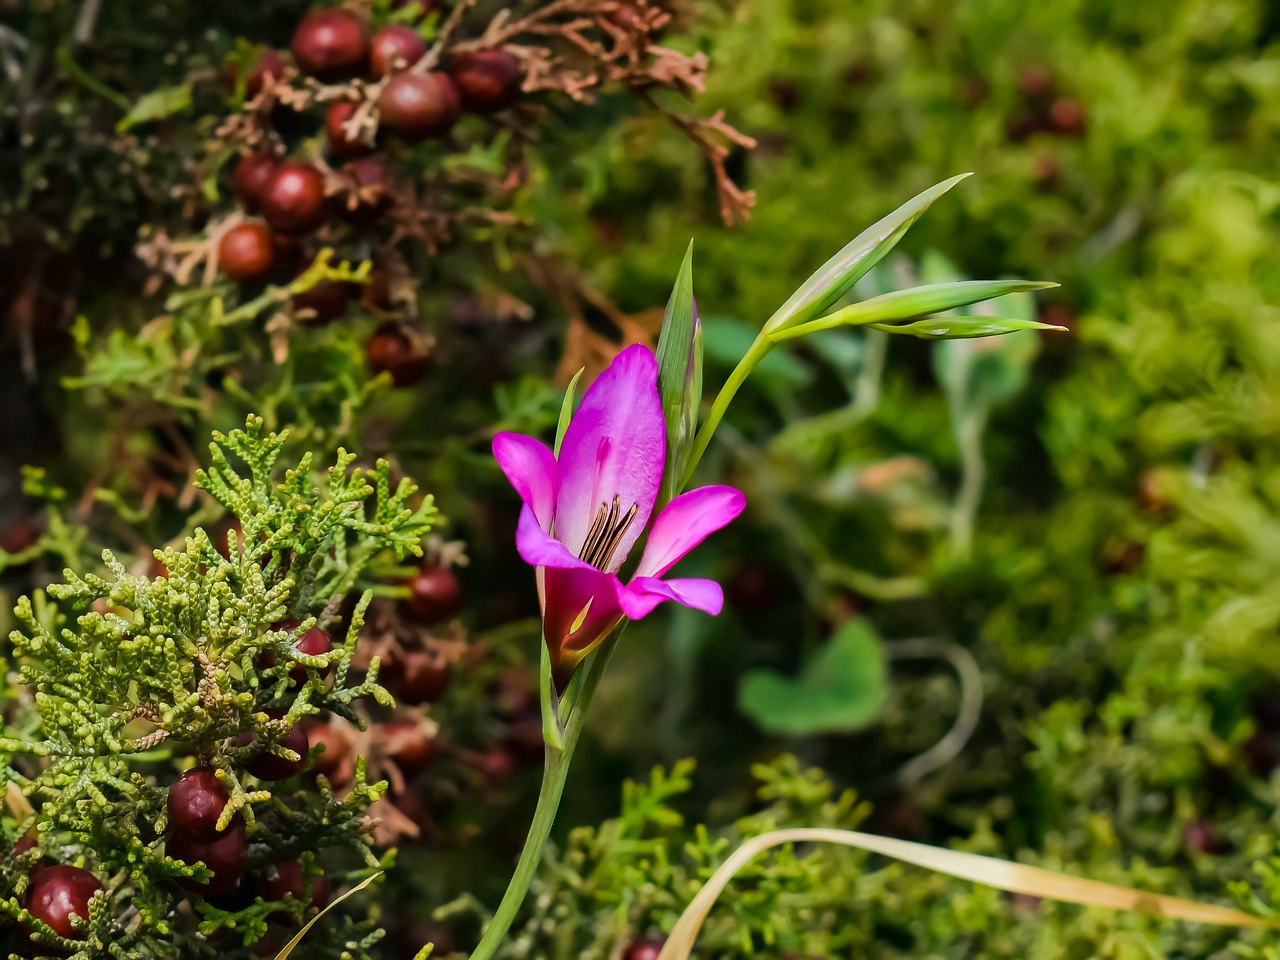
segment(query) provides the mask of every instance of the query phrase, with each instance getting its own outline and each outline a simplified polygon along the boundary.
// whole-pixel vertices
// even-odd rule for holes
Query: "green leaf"
[[[572,416],[576,392],[576,386],[584,372],[585,368],[580,368],[571,380],[566,390],[559,415],[554,449],[554,453],[558,457],[563,439]]]
[[[764,328],[769,334],[794,323],[803,323],[821,316],[836,303],[873,267],[889,252],[930,205],[971,173],[966,173],[951,178],[926,190],[857,236],[810,277],[773,316]]]
[[[1024,293],[1056,287],[1056,283],[1051,282],[1016,280],[970,280],[926,285],[882,295],[852,305],[820,319],[778,331],[770,338],[776,341],[791,339],[811,333],[841,326],[880,323],[928,317],[949,310],[1016,293]]]
[[[117,123],[117,132],[123,132],[141,124],[166,118],[189,108],[192,103],[192,93],[190,85],[185,84],[177,86],[162,88],[148,93],[135,102],[124,117]]]
[[[887,696],[887,674],[880,641],[864,618],[850,621],[807,663],[799,676],[793,679],[769,670],[754,670],[744,677],[739,692],[739,708],[766,732],[799,736],[859,729],[872,721],[881,709]]]
[[[702,344],[693,292],[692,269],[693,242],[691,240],[667,305],[656,354],[659,369],[658,386],[667,432],[668,459],[662,485],[662,502],[669,501],[678,492],[675,488],[683,471],[696,432],[698,411],[701,401],[702,373]]]
[[[1000,318],[980,316],[950,317],[946,316],[922,320],[904,324],[872,324],[871,328],[890,333],[911,335],[924,339],[940,340],[989,337],[1025,330],[1049,330],[1066,331],[1065,327],[1041,323],[1037,321],[1014,318]]]

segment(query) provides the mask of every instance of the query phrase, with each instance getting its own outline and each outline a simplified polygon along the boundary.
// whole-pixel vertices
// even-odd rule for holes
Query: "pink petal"
[[[723,606],[723,593],[719,584],[709,579],[691,578],[676,578],[665,580],[649,577],[637,577],[628,584],[619,599],[622,610],[630,619],[642,619],[664,600],[672,600],[685,606],[714,615],[718,615]]]
[[[587,391],[566,432],[559,457],[560,486],[556,509],[556,534],[574,555],[580,554],[591,524],[601,507],[609,507],[617,496],[623,516],[635,505],[636,514],[604,569],[616,572],[645,528],[657,496],[665,462],[666,430],[657,389],[657,364],[651,351],[639,343],[623,350]]]
[[[492,445],[494,455],[504,473],[524,503],[530,507],[542,529],[550,531],[554,516],[554,509],[559,483],[558,467],[552,451],[544,444],[534,438],[519,434],[503,432],[495,435]]]
[[[599,573],[596,569],[573,554],[557,539],[542,529],[531,507],[527,505],[521,511],[516,534],[517,549],[522,559],[531,566],[581,570]]]
[[[741,513],[746,503],[744,493],[732,487],[716,485],[694,489],[675,498],[663,509],[654,523],[644,553],[636,571],[636,577],[661,577],[691,550],[712,533],[724,527]]]

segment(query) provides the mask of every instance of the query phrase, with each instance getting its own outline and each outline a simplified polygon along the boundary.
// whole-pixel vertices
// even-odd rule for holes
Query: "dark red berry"
[[[0,532],[0,549],[8,553],[19,553],[35,545],[40,540],[41,532],[39,524],[29,517],[18,517],[6,525]]]
[[[354,291],[352,284],[339,281],[327,280],[318,283],[305,292],[293,296],[291,301],[295,311],[310,311],[304,321],[309,324],[320,326],[331,322],[344,314]],[[294,668],[305,680],[305,668],[299,666]],[[311,634],[310,630],[302,639],[304,642]],[[298,645],[298,649],[302,650],[301,640]]]
[[[285,69],[285,64],[278,52],[270,48],[265,48],[258,52],[252,58],[245,76],[245,96],[248,101],[256,98],[263,88],[268,79],[276,80],[283,76]],[[239,76],[244,67],[228,63],[224,72],[224,78],[228,85],[234,87]]]
[[[362,299],[366,304],[384,310],[390,310],[393,305],[391,285],[391,276],[386,270],[374,269],[369,276],[369,281],[365,286]]]
[[[426,768],[435,755],[437,742],[420,725],[412,723],[389,723],[382,726],[380,732],[385,741],[387,753],[392,757],[403,774],[408,777],[412,777]]]
[[[180,882],[188,889],[206,896],[217,896],[228,893],[237,886],[245,869],[248,853],[248,843],[244,825],[237,822],[210,842],[201,841],[180,833],[171,834],[166,842],[166,855],[189,866],[202,862],[214,874],[205,884],[195,878],[186,878]]]
[[[412,66],[425,55],[427,48],[424,40],[418,31],[404,24],[395,24],[384,27],[373,36],[370,49],[370,70],[374,77],[383,77],[394,68]]]
[[[631,944],[624,953],[624,960],[657,960],[665,944],[664,940],[651,938],[637,941]]]
[[[218,244],[218,259],[221,270],[229,279],[243,283],[255,283],[265,280],[270,274],[275,262],[275,251],[271,233],[267,225],[260,221],[249,221],[236,225],[224,233]]]
[[[519,99],[523,77],[523,71],[519,60],[507,50],[489,49],[463,53],[455,59],[450,70],[450,75],[456,85],[464,108],[475,113],[492,113],[508,108]]]
[[[49,926],[60,936],[67,939],[84,940],[84,935],[73,929],[73,918],[87,919],[90,899],[102,888],[98,880],[88,871],[80,868],[59,865],[40,868],[33,876],[24,896],[24,905],[34,918]]]
[[[310,163],[286,162],[281,165],[266,183],[260,198],[262,212],[268,223],[276,230],[286,234],[300,234],[310,232],[323,222],[325,215],[325,181],[322,172]]]
[[[389,373],[394,386],[405,387],[420,381],[430,367],[430,353],[424,344],[416,343],[395,324],[388,324],[379,328],[366,342],[366,357],[373,374]]]
[[[300,653],[310,656],[320,656],[333,651],[333,644],[327,632],[317,626],[312,626],[293,646]],[[306,668],[298,664],[294,670],[301,669],[304,677]],[[328,667],[321,670],[321,675],[327,675]]]
[[[442,137],[452,129],[460,116],[461,102],[456,86],[447,75],[437,72],[428,72],[423,74],[401,73],[390,80],[383,89],[379,99],[382,126],[388,131],[411,143],[415,143],[431,137]]]
[[[363,72],[368,60],[369,42],[367,33],[361,21],[351,14],[336,10],[323,10],[312,13],[303,19],[296,30],[292,42],[292,50],[295,60],[302,71],[324,82],[331,82],[349,79]]]
[[[1046,99],[1052,95],[1055,87],[1054,76],[1046,66],[1035,64],[1024,68],[1018,76],[1018,86],[1024,96],[1030,99],[1039,100]]]
[[[344,164],[339,173],[342,191],[331,199],[332,208],[336,215],[355,226],[366,226],[381,217],[391,206],[395,182],[391,169],[378,157],[369,156],[360,158]]]
[[[333,648],[329,635],[316,625],[294,641],[294,649],[311,656],[318,656],[330,652]],[[307,667],[300,663],[295,663],[289,668],[290,688],[296,688],[307,681]],[[276,665],[276,654],[274,650],[263,650],[257,661],[258,670],[270,669]],[[301,621],[294,619],[285,619],[272,624],[271,630],[278,632],[291,632],[301,625]],[[320,670],[321,677],[326,679],[331,671],[327,667]],[[283,716],[283,712],[274,709],[267,711],[274,717]],[[296,306],[298,298],[294,298]]]
[[[195,840],[208,842],[218,838],[217,822],[230,798],[228,790],[218,778],[213,768],[205,766],[186,771],[169,789],[166,805],[170,827],[175,831]]]
[[[13,856],[17,857],[22,855],[33,849],[37,846],[37,838],[33,833],[29,832],[16,841],[13,848]]]
[[[401,602],[401,609],[407,617],[425,625],[431,625],[450,618],[459,610],[461,601],[459,584],[456,577],[449,568],[433,564],[429,564],[419,568],[409,579],[406,584],[410,592],[409,597]]]
[[[1062,97],[1054,101],[1050,108],[1050,119],[1055,130],[1066,135],[1077,136],[1083,133],[1085,128],[1085,115],[1083,107],[1075,98]]]
[[[1208,855],[1223,853],[1224,845],[1220,836],[1211,823],[1199,822],[1192,822],[1186,827],[1185,842],[1188,849],[1196,853]]]
[[[233,177],[233,190],[245,208],[252,212],[257,210],[266,185],[279,166],[281,161],[271,153],[259,152],[243,156],[238,162]]]
[[[387,680],[387,684],[398,699],[408,704],[417,705],[437,701],[448,689],[451,679],[451,668],[449,662],[439,653],[420,651],[409,651],[396,658]]]
[[[297,761],[269,752],[261,753],[246,765],[246,769],[259,779],[271,781],[283,780],[293,776],[300,772],[304,766],[309,749],[309,740],[306,730],[300,726],[294,725],[277,741],[280,747],[295,752],[298,756]],[[256,738],[256,734],[249,734],[247,742],[252,743]]]
[[[357,157],[371,152],[373,148],[360,137],[351,138],[348,133],[347,125],[359,108],[358,104],[348,101],[340,101],[330,105],[325,118],[325,132],[328,151],[331,156],[341,159]]]
[[[352,749],[351,741],[332,723],[317,723],[307,727],[308,740],[311,748],[322,747],[321,751],[315,755],[310,768],[312,773],[332,778],[350,754]]]
[[[276,865],[274,875],[263,881],[260,890],[262,898],[266,901],[282,901],[289,899],[300,902],[304,901],[307,886],[300,862],[296,860],[288,860]],[[310,885],[311,894],[310,904],[316,911],[328,906],[331,894],[330,884],[325,876],[319,875],[312,878]],[[278,922],[287,922],[290,918],[287,913],[277,912],[271,916]]]

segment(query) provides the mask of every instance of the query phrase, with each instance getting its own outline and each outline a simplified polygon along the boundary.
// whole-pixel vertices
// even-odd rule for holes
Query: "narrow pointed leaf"
[[[1086,879],[1043,868],[895,838],[829,828],[792,828],[773,831],[747,840],[700,887],[668,935],[657,960],[688,960],[701,928],[719,896],[738,873],[764,851],[785,844],[833,843],[885,856],[938,873],[1004,891],[1063,902],[1126,911],[1171,920],[1217,925],[1275,929],[1278,921],[1273,917],[1257,916],[1223,905],[1193,901]]]
[[[1021,319],[978,316],[943,316],[901,324],[871,324],[871,328],[889,333],[909,335],[924,339],[940,340],[990,337],[1025,330],[1047,330],[1066,331],[1066,327]]]
[[[541,709],[544,741],[554,749],[562,751],[565,746],[563,725],[561,720],[559,699],[553,681],[549,650],[545,639],[540,639],[541,651],[539,681]]]
[[[842,326],[892,322],[927,317],[953,309],[1016,293],[1023,293],[1056,287],[1056,283],[1050,282],[1015,280],[994,280],[990,281],[962,281],[927,285],[889,293],[856,303],[818,320],[780,330],[771,337],[776,341],[791,339],[810,333]]]
[[[843,297],[857,281],[887,254],[930,205],[971,173],[965,173],[951,178],[926,190],[857,236],[805,282],[774,315],[766,325],[765,330],[772,332],[795,323],[802,323],[821,316]]]
[[[575,400],[576,386],[584,372],[586,368],[580,368],[571,380],[566,390],[559,417],[554,448],[554,453],[558,458],[563,439],[572,416]]]
[[[666,426],[668,458],[666,472],[663,479],[662,501],[670,500],[675,494],[675,485],[682,474],[690,443],[696,431],[697,410],[701,402],[701,363],[700,338],[696,336],[698,323],[693,291],[692,270],[693,244],[691,240],[667,305],[656,354],[659,369],[658,386]]]

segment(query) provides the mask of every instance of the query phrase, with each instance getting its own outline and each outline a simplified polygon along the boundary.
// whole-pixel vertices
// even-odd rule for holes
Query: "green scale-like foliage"
[[[20,899],[36,859],[81,863],[105,881],[106,893],[92,904],[84,943],[62,941],[36,923],[37,939],[78,957],[160,957],[180,943],[188,956],[208,953],[206,941],[174,911],[185,895],[175,880],[207,880],[210,871],[165,856],[167,770],[186,756],[213,767],[230,796],[218,825],[242,818],[251,842],[248,870],[300,856],[312,876],[315,852],[335,847],[357,852],[368,870],[380,865],[368,841],[365,812],[386,786],[366,783],[363,761],[357,763],[353,786],[339,797],[321,777],[315,787],[275,793],[246,773],[246,765],[267,752],[295,762],[301,758],[280,741],[303,718],[325,711],[362,724],[352,704],[363,697],[391,706],[391,696],[377,682],[377,658],[361,679],[348,669],[372,594],[367,588],[345,619],[341,602],[362,585],[362,571],[379,553],[414,554],[437,514],[430,498],[411,508],[417,487],[403,479],[393,489],[386,461],[369,471],[353,467],[355,456],[341,451],[324,484],[315,484],[309,455],[277,483],[275,467],[286,436],[264,432],[262,418],[250,418],[244,430],[215,436],[209,469],[198,474],[197,485],[238,518],[242,533],[230,532],[224,554],[201,528],[183,546],[154,552],[167,571],[155,579],[131,574],[109,551],[102,556],[110,577],[65,571],[65,581],[18,603],[10,652],[35,710],[18,702],[0,745],[6,752],[11,811],[35,809],[16,823],[17,833],[38,830],[38,848],[6,863],[4,914],[30,925]],[[222,909],[194,897],[203,916],[202,933],[229,927],[245,944],[260,940],[279,904]],[[347,618],[345,641],[319,656],[300,653],[293,644],[313,626],[330,627]],[[369,929],[354,926],[343,939],[352,944],[377,938]]]

